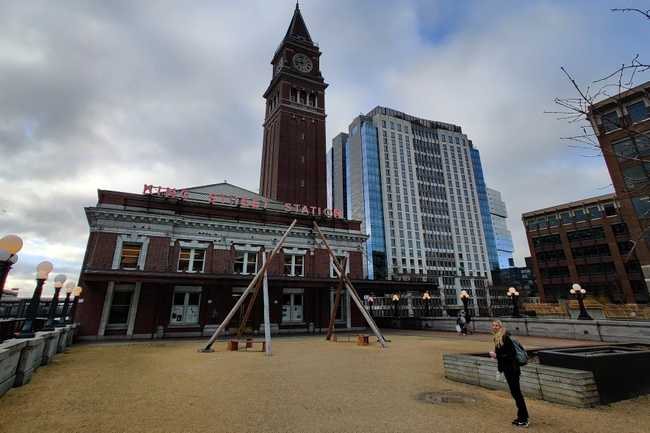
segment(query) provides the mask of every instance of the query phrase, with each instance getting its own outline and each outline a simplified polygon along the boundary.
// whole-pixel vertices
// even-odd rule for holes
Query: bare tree
[[[561,138],[571,142],[570,147],[594,152],[587,157],[603,156],[609,153],[620,160],[632,160],[643,164],[650,163],[650,160],[638,152],[623,152],[610,148],[603,148],[598,141],[597,135],[598,127],[594,118],[595,106],[601,100],[612,99],[619,110],[623,111],[623,96],[625,92],[635,87],[638,78],[644,73],[650,71],[650,64],[641,61],[638,53],[627,63],[622,64],[612,72],[583,86],[579,85],[574,76],[563,66],[561,70],[576,91],[576,95],[566,98],[555,98],[554,101],[562,110],[547,113],[558,115],[558,119],[564,120],[577,125],[579,132],[575,135]],[[631,149],[639,149],[639,144],[645,148],[650,148],[650,134],[646,131],[641,131],[621,119],[600,117],[606,129],[611,128],[622,129],[629,140]],[[650,192],[650,177],[646,174],[636,177],[624,175],[624,182],[628,193],[632,196],[648,196]],[[630,251],[626,254],[625,261],[629,261],[633,256],[637,245],[650,231],[650,227],[646,227],[640,234],[633,239]],[[611,9],[612,12],[631,13],[641,16],[650,21],[650,10],[644,10],[633,8]],[[648,216],[648,212],[640,217]]]

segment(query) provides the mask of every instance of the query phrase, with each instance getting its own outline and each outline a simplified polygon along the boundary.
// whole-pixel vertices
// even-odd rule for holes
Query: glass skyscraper
[[[488,196],[484,179],[479,149],[473,148],[470,151],[475,175],[477,192],[479,199],[482,223],[485,236],[487,252],[491,270],[495,270],[499,269],[499,261],[489,203]]]
[[[332,206],[345,209],[346,217],[362,221],[362,229],[369,235],[366,251],[368,277],[376,279],[408,280],[419,279],[435,282],[447,304],[459,303],[458,294],[461,288],[467,290],[485,303],[485,287],[491,284],[490,264],[485,233],[493,234],[485,226],[482,208],[487,206],[484,180],[477,151],[459,126],[420,118],[385,107],[377,107],[353,120],[347,133],[341,133],[333,141],[330,153],[331,162]]]
[[[505,202],[502,199],[501,192],[487,187],[487,193],[490,213],[494,231],[494,235],[498,259],[498,263],[499,269],[506,269],[514,266],[513,252],[514,250],[511,232],[507,229],[507,211]]]

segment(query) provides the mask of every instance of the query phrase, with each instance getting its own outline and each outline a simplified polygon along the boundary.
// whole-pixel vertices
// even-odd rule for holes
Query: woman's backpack
[[[515,350],[516,359],[519,365],[519,366],[523,366],[527,364],[528,360],[528,356],[526,351],[520,343],[515,339],[511,337],[511,340]]]

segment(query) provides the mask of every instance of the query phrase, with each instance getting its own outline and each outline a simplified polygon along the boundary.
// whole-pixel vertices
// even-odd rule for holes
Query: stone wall
[[[513,335],[543,337],[550,337],[592,341],[613,342],[637,342],[650,343],[650,321],[583,320],[558,319],[512,318],[498,318]],[[404,318],[396,319],[392,318],[388,320],[383,320],[381,324],[386,327],[402,329],[426,329],[442,331],[455,331],[456,318]],[[489,333],[492,319],[479,317],[471,320],[469,327],[473,332],[484,333]]]

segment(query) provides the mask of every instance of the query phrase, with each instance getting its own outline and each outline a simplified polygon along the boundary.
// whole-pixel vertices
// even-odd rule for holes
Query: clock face
[[[308,73],[312,70],[313,66],[312,61],[304,54],[300,53],[293,56],[292,62],[294,67],[298,70],[304,73]]]

